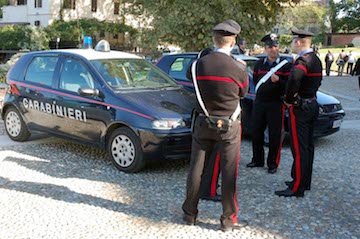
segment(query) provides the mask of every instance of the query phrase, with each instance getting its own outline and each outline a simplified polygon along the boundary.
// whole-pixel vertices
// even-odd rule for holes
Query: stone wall
[[[336,33],[332,34],[328,33],[330,34],[326,34],[325,39],[324,46],[343,46],[352,44],[356,47],[360,47],[360,33]]]

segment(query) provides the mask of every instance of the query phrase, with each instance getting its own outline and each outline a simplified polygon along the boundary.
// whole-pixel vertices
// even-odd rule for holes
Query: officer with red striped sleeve
[[[199,103],[196,108],[198,115],[195,120],[192,138],[192,148],[190,166],[187,181],[186,198],[182,208],[184,212],[184,219],[187,224],[192,225],[196,223],[200,193],[201,178],[204,170],[205,157],[207,153],[213,151],[215,145],[217,145],[220,155],[220,170],[222,177],[222,183],[221,187],[223,212],[220,218],[221,226],[221,230],[225,231],[234,229],[240,225],[237,222],[237,215],[238,207],[236,195],[236,181],[240,156],[240,145],[241,125],[239,119],[235,119],[231,124],[230,130],[225,132],[214,129],[209,125],[209,115],[208,117]],[[196,64],[196,82],[204,105],[210,116],[223,117],[229,119],[238,107],[240,98],[244,97],[248,90],[248,79],[246,63],[234,60],[230,55],[231,50],[235,44],[236,35],[240,33],[240,25],[233,20],[227,20],[213,27],[214,34],[213,39],[216,47],[213,53],[207,55],[199,59]]]
[[[282,142],[282,132],[285,107],[282,102],[282,98],[285,92],[285,86],[291,70],[292,62],[288,62],[271,75],[269,79],[259,86],[256,95],[253,108],[253,113],[252,117],[253,121],[252,141],[253,155],[252,162],[248,163],[247,167],[264,167],[264,131],[268,125],[269,131],[269,150],[267,159],[268,173],[272,174],[276,173],[278,165],[279,165]],[[286,58],[279,56],[279,35],[272,33],[263,37],[261,40],[265,45],[265,49],[267,56],[263,59],[258,60],[255,64],[254,68],[253,77],[254,84],[257,85],[262,78],[268,74],[270,70],[284,60],[287,61]]]
[[[294,160],[292,167],[291,175],[293,180],[289,182],[285,182],[289,187],[284,190],[274,192],[279,196],[290,197],[294,196],[303,198],[305,190],[310,190],[314,155],[313,128],[315,120],[318,116],[319,108],[316,98],[316,93],[322,81],[322,65],[320,60],[311,47],[311,38],[314,33],[298,30],[292,30],[293,38],[291,43],[292,51],[299,54],[292,69],[286,88],[285,104],[289,107],[289,121],[291,137],[291,147]]]

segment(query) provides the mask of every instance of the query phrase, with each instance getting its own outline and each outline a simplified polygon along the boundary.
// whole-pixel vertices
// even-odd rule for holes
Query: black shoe
[[[248,225],[249,224],[248,221],[244,220],[238,220],[238,222],[234,224],[227,225],[223,224],[221,224],[221,228],[220,229],[224,232],[232,230],[238,230]]]
[[[192,216],[185,213],[183,215],[183,219],[187,225],[195,225],[196,221],[196,216]]]
[[[286,189],[281,191],[275,191],[275,194],[279,196],[290,197],[304,197],[304,192],[294,192],[289,188]]]
[[[247,164],[246,167],[252,168],[257,167],[262,167],[265,165],[258,164],[254,162],[251,162]]]
[[[285,181],[285,184],[288,186],[290,186],[292,182],[293,181]]]
[[[217,202],[221,202],[221,195],[218,195],[214,196],[204,196],[200,197],[201,200],[205,200]]]
[[[271,174],[275,174],[277,171],[277,169],[275,168],[271,169],[268,169],[268,173]]]

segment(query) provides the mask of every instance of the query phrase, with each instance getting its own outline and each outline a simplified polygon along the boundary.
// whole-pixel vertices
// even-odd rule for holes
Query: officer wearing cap
[[[322,81],[322,65],[320,60],[311,47],[311,40],[313,33],[306,31],[296,30],[292,30],[293,38],[291,44],[292,49],[298,56],[291,71],[286,88],[285,95],[285,103],[289,108],[289,125],[291,136],[291,147],[294,159],[291,174],[293,181],[285,182],[288,187],[284,190],[275,192],[276,195],[287,197],[304,197],[304,190],[310,190],[314,153],[313,131],[315,119],[317,118],[319,109],[316,99],[316,93]]]
[[[199,103],[196,107],[198,115],[195,119],[192,137],[192,149],[190,167],[187,179],[186,199],[183,204],[182,208],[184,212],[184,219],[187,224],[194,225],[196,222],[200,192],[201,177],[203,173],[206,152],[211,152],[217,143],[220,154],[220,170],[222,177],[222,200],[223,212],[220,218],[221,226],[221,230],[226,231],[238,227],[236,214],[238,210],[238,206],[236,196],[236,180],[240,155],[240,146],[241,124],[237,117],[233,120],[228,121],[229,130],[221,131],[213,128],[213,124],[210,123],[210,119],[221,118],[229,120],[238,107],[240,98],[244,97],[248,90],[248,81],[247,68],[245,63],[234,60],[230,55],[231,50],[235,44],[237,34],[239,34],[241,29],[238,23],[233,20],[227,20],[213,27],[215,48],[214,52],[207,55],[201,58],[194,63],[195,68],[193,81],[197,86],[199,94],[197,97]],[[217,121],[218,125],[222,125],[221,121]],[[204,107],[208,113],[205,112]]]
[[[282,132],[285,106],[283,105],[282,100],[285,90],[285,86],[292,66],[292,62],[287,62],[286,58],[279,56],[279,36],[273,33],[263,36],[261,40],[265,45],[265,50],[267,54],[265,58],[258,60],[255,64],[253,74],[253,81],[255,85],[260,84],[256,93],[253,109],[253,113],[252,118],[254,122],[252,134],[252,141],[253,157],[251,162],[246,165],[251,168],[264,166],[264,131],[268,125],[269,133],[269,150],[267,158],[268,173],[272,174],[276,173],[279,163],[282,144]],[[269,76],[268,72],[285,59],[286,64]],[[261,79],[267,80],[263,83],[262,83]]]

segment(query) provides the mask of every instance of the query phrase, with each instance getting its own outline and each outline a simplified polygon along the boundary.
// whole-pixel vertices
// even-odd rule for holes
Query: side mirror
[[[97,89],[87,88],[80,88],[78,91],[79,94],[85,96],[94,96],[103,98],[103,94]]]

